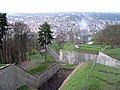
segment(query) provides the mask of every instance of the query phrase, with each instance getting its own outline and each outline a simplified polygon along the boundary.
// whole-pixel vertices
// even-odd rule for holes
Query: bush
[[[34,55],[38,52],[34,49],[32,49],[30,53],[30,55]]]

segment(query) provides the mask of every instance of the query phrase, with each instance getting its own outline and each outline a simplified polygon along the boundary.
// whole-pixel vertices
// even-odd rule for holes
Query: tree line
[[[110,45],[112,49],[113,48],[115,47],[113,46],[117,47],[115,46],[119,47],[120,45],[120,25],[118,24],[114,25],[107,25],[103,30],[99,31],[93,35],[93,40],[94,38],[95,43],[102,45]]]
[[[46,59],[47,45],[51,43],[51,39],[53,39],[52,35],[51,26],[46,22],[41,25],[40,25],[38,33],[34,33],[34,31],[32,32],[27,25],[27,24],[24,23],[20,21],[12,23],[13,24],[10,24],[7,22],[6,13],[0,13],[0,63],[13,63],[17,64],[24,61],[29,60],[30,60],[30,54],[32,54],[32,50],[35,49],[37,50],[34,50],[40,52],[41,49],[38,48],[46,49],[45,50],[45,61]]]
[[[28,57],[30,46],[29,47],[30,41],[31,40],[32,40],[30,35],[31,33],[30,29],[28,28],[27,24],[24,23],[19,21],[20,22],[16,22],[12,24],[10,24],[7,22],[6,13],[0,13],[0,63],[15,63],[17,64],[21,62],[22,61],[30,60],[28,58]]]

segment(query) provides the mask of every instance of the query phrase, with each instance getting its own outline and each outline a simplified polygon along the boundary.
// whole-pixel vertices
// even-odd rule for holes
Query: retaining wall
[[[27,85],[31,87],[37,88],[43,84],[55,74],[60,68],[60,63],[56,62],[58,63],[56,63],[50,67],[48,68],[40,74],[41,75],[36,76],[30,73],[19,67],[14,65],[15,64],[12,64],[3,68],[0,68],[0,90],[15,90],[20,87],[24,85]]]
[[[49,54],[53,56],[53,58],[57,61],[59,61],[59,55],[52,49],[50,48],[52,47],[47,46],[47,50]]]
[[[0,90],[15,90],[16,89],[15,86],[15,76],[14,78],[15,74],[15,72],[14,74],[15,69],[13,65],[10,65],[3,68],[0,68]]]
[[[111,66],[115,67],[120,68],[120,61],[117,60],[101,52],[100,51],[97,59],[97,63],[98,63]]]
[[[62,62],[73,64],[77,64],[81,62],[92,61],[96,61],[97,59],[97,55],[93,54],[83,53],[72,51],[60,51],[59,57],[59,61]]]

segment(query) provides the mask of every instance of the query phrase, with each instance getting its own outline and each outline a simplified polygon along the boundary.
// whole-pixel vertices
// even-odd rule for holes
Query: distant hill
[[[92,15],[96,17],[96,19],[109,20],[116,21],[120,21],[120,13],[92,13]]]
[[[107,25],[105,24],[120,24],[120,13],[103,13],[87,12],[52,12],[50,13],[18,13],[8,14],[8,20],[12,21],[10,22],[18,21],[22,21],[26,23],[29,27],[35,31],[38,29],[39,24],[41,24],[46,21],[51,24],[53,30],[57,32],[55,32],[56,35],[58,30],[60,31],[64,30],[64,33],[66,33],[71,30],[78,30],[81,34],[82,36],[87,35],[92,35],[92,33],[94,33],[102,29]]]

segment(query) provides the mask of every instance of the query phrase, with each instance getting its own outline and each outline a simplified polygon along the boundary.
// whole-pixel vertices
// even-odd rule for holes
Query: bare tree
[[[94,36],[94,41],[97,43],[108,45],[112,46],[111,47],[115,46],[119,46],[120,44],[120,25],[110,25],[106,26],[102,31],[97,32]]]
[[[64,40],[65,42],[66,35],[61,32],[58,32],[60,33],[56,36],[56,40],[58,44],[58,48],[61,49],[63,49],[64,45]]]
[[[29,31],[30,32],[28,28],[27,24],[25,24],[22,22],[15,22],[15,24],[13,26],[14,37],[13,38],[15,47],[14,48],[14,52],[16,52],[15,57],[17,61],[16,63],[18,63],[22,61],[26,61],[27,59],[27,50],[28,36]]]
[[[73,31],[69,31],[68,33],[70,42],[74,43],[74,35]]]

